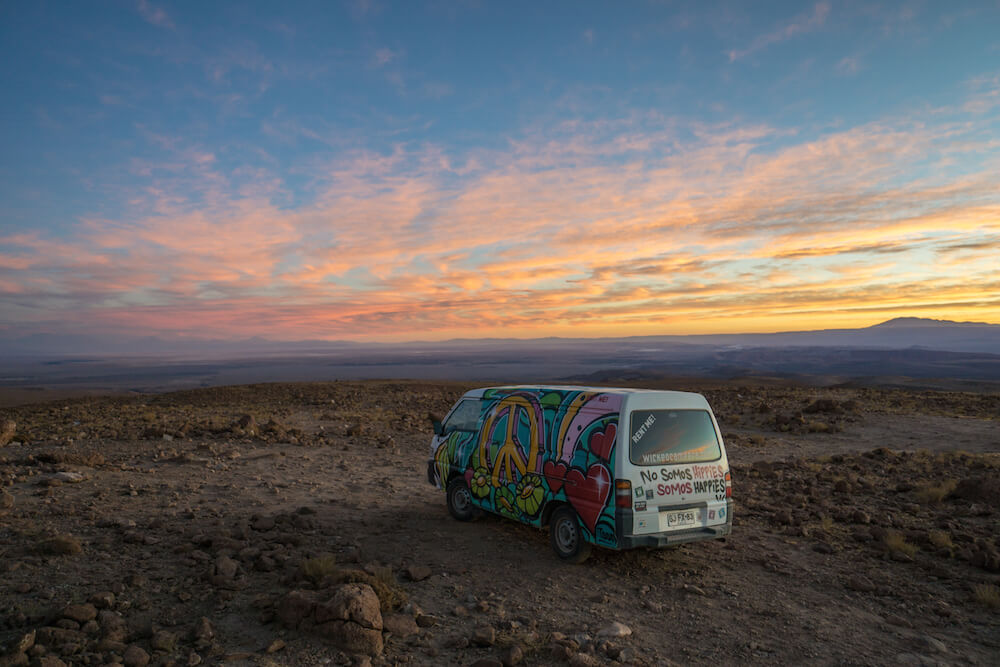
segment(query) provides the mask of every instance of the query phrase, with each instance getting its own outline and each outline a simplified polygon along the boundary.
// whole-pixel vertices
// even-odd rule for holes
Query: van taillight
[[[732,498],[732,489],[731,474],[727,471],[724,478],[725,480],[725,498]]]
[[[615,490],[616,506],[620,508],[631,508],[632,489],[630,480],[619,479],[615,479]]]

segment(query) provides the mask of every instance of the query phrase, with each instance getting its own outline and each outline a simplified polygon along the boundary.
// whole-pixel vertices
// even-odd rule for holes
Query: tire
[[[550,519],[550,537],[552,548],[559,557],[565,561],[576,564],[584,562],[591,553],[592,545],[584,538],[577,515],[572,508],[565,506],[555,510]]]
[[[468,486],[463,479],[457,478],[448,483],[446,495],[448,511],[456,520],[463,521],[469,521],[477,515],[477,508],[472,502],[472,496]]]

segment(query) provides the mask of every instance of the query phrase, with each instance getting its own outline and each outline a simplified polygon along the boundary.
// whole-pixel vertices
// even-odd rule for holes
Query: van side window
[[[474,399],[463,399],[456,407],[447,419],[443,426],[443,432],[447,434],[455,431],[476,432],[480,415],[481,401]]]

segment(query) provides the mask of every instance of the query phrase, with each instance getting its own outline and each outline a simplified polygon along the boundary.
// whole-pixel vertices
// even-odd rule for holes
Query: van
[[[445,491],[448,510],[455,519],[468,522],[483,510],[538,527],[549,527],[552,548],[560,558],[576,563],[587,559],[593,545],[618,550],[640,547],[661,547],[726,536],[731,532],[733,507],[730,472],[724,442],[712,410],[703,395],[688,392],[561,386],[507,386],[475,389],[464,394],[442,421],[435,421],[427,472],[429,483]]]

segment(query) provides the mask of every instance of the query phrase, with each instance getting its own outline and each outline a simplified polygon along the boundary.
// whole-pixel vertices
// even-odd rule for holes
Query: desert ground
[[[723,429],[733,473],[735,520],[731,537],[668,549],[621,552],[598,550],[583,565],[566,565],[550,551],[548,533],[489,515],[465,524],[449,517],[443,493],[426,482],[431,412],[443,414],[469,385],[451,383],[371,381],[237,386],[153,395],[87,396],[0,407],[0,665],[397,664],[429,665],[676,664],[1000,665],[1000,394],[792,386],[692,380],[661,384],[706,394]]]

